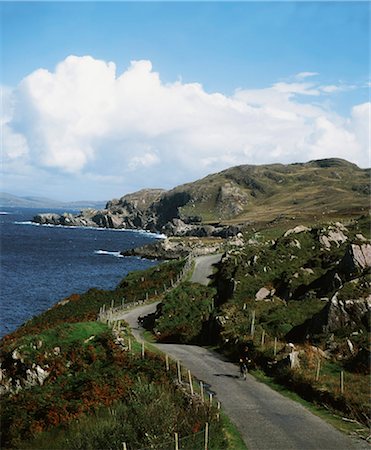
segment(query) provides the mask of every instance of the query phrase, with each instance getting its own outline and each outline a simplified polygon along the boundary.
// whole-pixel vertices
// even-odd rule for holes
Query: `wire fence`
[[[210,444],[213,436],[214,428],[212,424],[206,423],[203,430],[193,433],[192,435],[182,436],[175,432],[172,440],[169,435],[164,436],[164,441],[160,442],[152,443],[148,446],[137,448],[123,442],[121,450],[211,450]]]
[[[98,315],[97,320],[101,322],[106,323],[110,326],[113,323],[118,320],[118,317],[125,311],[134,307],[142,305],[152,301],[153,297],[146,292],[144,298],[136,301],[125,304],[124,299],[122,300],[122,304],[114,307],[114,302],[112,301],[110,306],[104,304],[100,309]],[[192,251],[185,259],[185,264],[182,270],[176,278],[177,279],[171,279],[169,285],[164,284],[161,292],[156,293],[155,296],[159,295],[159,294],[163,295],[170,291],[176,287],[183,281],[187,278],[192,268],[195,256]]]

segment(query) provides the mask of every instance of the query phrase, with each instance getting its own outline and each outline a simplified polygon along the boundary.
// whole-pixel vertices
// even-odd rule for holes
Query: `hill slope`
[[[86,212],[76,217],[67,216],[56,217],[38,216],[35,220],[41,223],[55,223],[77,225],[102,226],[118,228],[139,228],[154,231],[162,231],[170,235],[219,235],[221,230],[206,226],[217,224],[221,226],[252,223],[256,224],[295,218],[311,221],[327,216],[330,218],[362,214],[368,207],[370,188],[370,170],[361,168],[342,159],[324,159],[305,163],[285,165],[277,164],[256,166],[250,165],[237,166],[209,176],[195,182],[182,185],[168,191],[157,189],[140,191],[108,202],[104,211],[94,211]]]

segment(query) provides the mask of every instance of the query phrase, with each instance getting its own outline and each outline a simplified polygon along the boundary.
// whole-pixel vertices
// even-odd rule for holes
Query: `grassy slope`
[[[180,186],[169,192],[175,194],[181,192],[188,192],[192,199],[180,209],[183,215],[200,216],[206,222],[241,223],[247,221],[256,223],[269,221],[281,216],[289,217],[296,216],[313,221],[313,217],[322,220],[323,216],[328,217],[359,215],[368,208],[368,202],[370,173],[369,169],[360,169],[355,165],[341,159],[332,159],[311,162],[303,164],[282,165],[278,164],[259,166],[240,166],[231,168],[219,173],[208,176],[198,181]],[[224,205],[220,195],[220,189],[227,184],[238,189],[242,196],[246,196],[246,202],[241,203],[242,211],[235,215]],[[239,202],[237,197],[231,197],[232,201]],[[228,203],[228,196],[224,201]]]

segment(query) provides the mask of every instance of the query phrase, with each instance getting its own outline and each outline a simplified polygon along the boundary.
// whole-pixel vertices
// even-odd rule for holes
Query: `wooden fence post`
[[[181,373],[181,369],[180,362],[181,361],[177,360],[177,365],[178,379],[179,383],[182,383]]]
[[[211,393],[209,393],[209,406],[211,409],[212,405],[213,399],[213,394]]]
[[[320,369],[320,359],[318,359],[317,364],[316,374],[315,381],[319,381]]]
[[[208,446],[209,434],[209,425],[207,422],[205,425],[205,450],[208,450]]]
[[[265,331],[263,328],[261,339],[261,346],[264,346],[265,340]]]
[[[122,443],[123,447],[123,450],[127,450],[127,446],[125,442]]]
[[[142,342],[142,350],[141,353],[143,359],[145,355],[145,349],[144,342]]]
[[[165,361],[166,371],[169,371],[169,357],[166,353],[165,357]]]
[[[276,356],[277,352],[277,337],[275,337],[274,342],[274,356]]]
[[[254,337],[255,327],[255,310],[252,311],[251,329],[250,333],[253,340]]]
[[[344,392],[344,371],[341,371],[340,374],[340,390],[343,395]]]
[[[179,450],[179,438],[178,433],[174,433],[175,435],[175,450]]]
[[[200,381],[200,385],[201,399],[202,403],[204,403],[204,390],[203,383],[204,382]]]
[[[188,370],[188,376],[190,388],[191,395],[193,396],[194,394],[192,380],[192,376],[190,370]]]

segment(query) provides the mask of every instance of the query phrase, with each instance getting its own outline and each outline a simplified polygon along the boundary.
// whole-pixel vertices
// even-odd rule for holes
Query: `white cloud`
[[[45,171],[70,174],[68,178],[90,183],[95,173],[98,180],[119,184],[125,178],[125,186],[171,186],[235,164],[302,161],[331,156],[342,156],[364,166],[369,165],[367,140],[369,121],[367,104],[355,106],[350,117],[342,117],[320,104],[323,93],[327,96],[342,88],[334,85],[322,86],[306,81],[316,72],[303,72],[296,75],[294,82],[279,82],[264,89],[240,89],[231,96],[215,93],[206,93],[201,84],[176,81],[165,85],[153,69],[150,61],[133,61],[127,70],[117,75],[115,63],[97,60],[89,56],[82,57],[70,56],[56,66],[54,73],[41,68],[28,76],[10,93],[7,89],[3,115],[4,151],[14,167],[17,161]]]
[[[300,79],[304,79],[310,77],[316,76],[320,74],[317,72],[301,72],[297,74],[296,73],[295,78]]]

